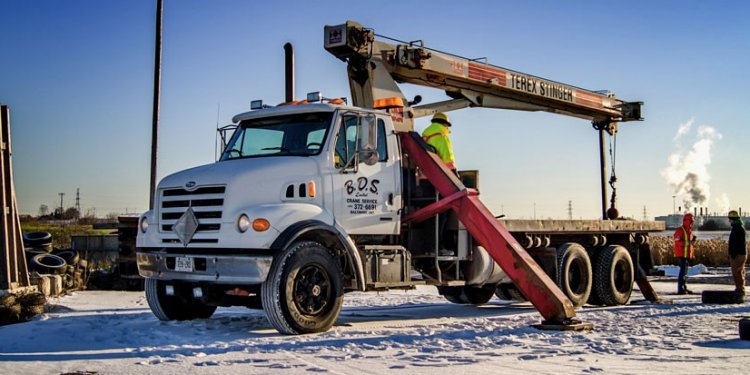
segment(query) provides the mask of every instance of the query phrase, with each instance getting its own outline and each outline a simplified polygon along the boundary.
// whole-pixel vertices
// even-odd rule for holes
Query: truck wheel
[[[516,288],[514,284],[510,283],[502,283],[497,286],[495,291],[495,295],[500,299],[508,301],[525,302],[527,300],[520,291]]]
[[[283,334],[302,334],[326,331],[334,324],[341,310],[343,299],[342,274],[338,261],[331,252],[318,242],[310,241],[300,241],[294,243],[286,249],[274,260],[267,279],[262,285],[261,294],[263,308],[272,326]]]
[[[438,287],[439,293],[445,297],[450,303],[461,304],[482,305],[487,303],[491,299],[495,292],[496,288],[493,286],[485,286],[481,287],[471,286],[460,286],[456,287]]]
[[[522,302],[524,302],[528,300],[518,288],[514,285],[513,285],[507,289],[508,293],[513,301]]]
[[[558,268],[557,271],[557,283],[560,288],[576,308],[583,306],[587,301],[591,292],[592,284],[592,274],[591,263],[588,255],[584,248],[579,244],[575,243],[565,243],[557,249]]]
[[[188,299],[181,295],[179,285],[174,285],[175,295],[171,296],[166,294],[166,290],[167,282],[155,279],[147,278],[145,281],[145,292],[148,304],[155,316],[161,321],[180,320],[209,319],[218,307],[208,305],[196,300]]]
[[[632,260],[627,250],[623,247],[619,245],[611,245],[601,249],[594,263],[594,280],[593,291],[596,296],[595,299],[605,306],[623,305],[627,303],[631,295],[634,279],[634,270]]]
[[[498,285],[495,291],[495,295],[498,299],[507,301],[511,301],[512,299],[507,289],[508,289],[506,284],[498,284]]]

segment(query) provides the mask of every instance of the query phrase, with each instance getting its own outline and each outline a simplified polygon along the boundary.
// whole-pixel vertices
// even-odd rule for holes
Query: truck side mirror
[[[379,161],[379,154],[377,150],[377,128],[376,117],[372,114],[360,117],[359,127],[360,126],[358,145],[359,143],[358,156],[359,161],[363,162],[367,165],[373,165]]]

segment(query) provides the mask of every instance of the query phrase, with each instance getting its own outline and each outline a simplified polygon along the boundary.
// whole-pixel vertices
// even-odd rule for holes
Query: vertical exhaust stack
[[[294,54],[293,47],[291,43],[284,43],[285,59],[285,102],[290,102],[294,101]]]

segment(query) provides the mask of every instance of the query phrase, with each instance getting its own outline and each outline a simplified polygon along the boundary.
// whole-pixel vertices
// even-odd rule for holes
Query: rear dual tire
[[[496,289],[494,285],[489,287],[485,286],[480,287],[474,286],[442,287],[438,287],[439,293],[445,297],[450,303],[461,304],[482,305],[487,303],[491,299],[494,294]]]
[[[566,243],[557,248],[557,257],[558,261],[557,268],[557,284],[563,292],[573,304],[575,308],[581,307],[588,301],[592,288],[592,269],[590,260],[587,252],[580,244],[574,243]]]
[[[627,304],[631,296],[633,287],[635,273],[632,259],[629,253],[623,246],[617,245],[610,245],[599,250],[593,262],[593,268],[594,282],[591,295],[588,302],[594,305],[614,306]]]

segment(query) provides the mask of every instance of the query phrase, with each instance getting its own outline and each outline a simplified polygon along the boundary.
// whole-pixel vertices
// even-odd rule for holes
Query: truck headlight
[[[241,214],[237,222],[237,228],[241,234],[245,232],[249,229],[250,225],[250,221],[247,215],[243,214]]]
[[[141,218],[140,225],[140,229],[142,233],[146,233],[147,230],[149,225],[148,222],[146,215]]]

